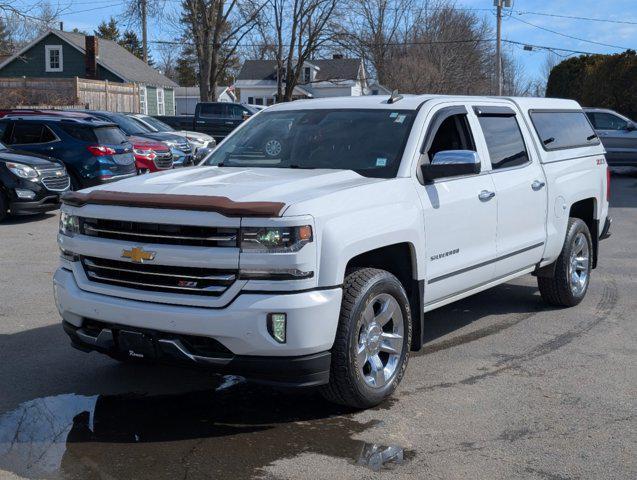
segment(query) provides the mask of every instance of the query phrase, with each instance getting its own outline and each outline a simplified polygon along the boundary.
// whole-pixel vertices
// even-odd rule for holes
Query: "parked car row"
[[[175,130],[150,116],[89,110],[55,110],[13,109],[0,111],[0,141],[2,145],[0,152],[0,220],[8,214],[36,213],[58,208],[61,194],[68,189],[77,190],[141,174],[193,165],[216,145],[214,138],[204,134]],[[51,174],[57,181],[52,181]]]

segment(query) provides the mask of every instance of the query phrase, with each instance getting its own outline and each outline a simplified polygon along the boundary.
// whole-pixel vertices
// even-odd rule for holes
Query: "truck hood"
[[[180,169],[140,176],[93,188],[92,191],[101,190],[119,192],[148,194],[189,195],[226,197],[235,202],[282,202],[288,207],[295,203],[333,193],[337,191],[384,181],[383,179],[364,177],[350,170],[314,169],[310,170],[277,168],[212,167],[206,166]]]

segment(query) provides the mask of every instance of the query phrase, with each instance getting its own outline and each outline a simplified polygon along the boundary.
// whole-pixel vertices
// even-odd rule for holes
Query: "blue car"
[[[132,145],[116,124],[97,120],[48,116],[29,115],[22,117],[6,117],[0,120],[0,142],[12,148],[57,159],[63,163],[71,179],[71,189],[77,190],[137,175]]]

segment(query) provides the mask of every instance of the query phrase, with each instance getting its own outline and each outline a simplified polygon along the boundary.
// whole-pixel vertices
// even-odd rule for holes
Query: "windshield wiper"
[[[303,166],[296,164],[292,164],[291,166],[290,164],[288,168],[295,169],[314,169],[317,167]]]

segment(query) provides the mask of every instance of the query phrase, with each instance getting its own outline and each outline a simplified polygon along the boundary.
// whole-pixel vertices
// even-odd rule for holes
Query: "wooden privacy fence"
[[[135,84],[113,82],[80,78],[37,78],[15,77],[13,78],[0,78],[0,108],[16,108],[25,106],[36,107],[62,107],[70,105],[80,105],[84,108],[117,112],[124,112],[139,113],[140,105],[139,86]]]

